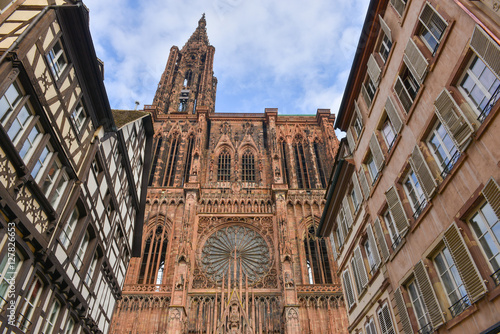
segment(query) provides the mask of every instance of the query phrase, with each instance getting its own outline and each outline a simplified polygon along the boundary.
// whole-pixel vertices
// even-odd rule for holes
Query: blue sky
[[[286,0],[151,0],[147,1],[115,0],[111,2],[100,0],[85,0],[90,12],[90,26],[98,57],[105,62],[105,84],[112,108],[134,109],[134,101],[139,101],[141,106],[151,104],[172,44],[181,48],[195,29],[202,13],[206,14],[208,38],[215,48],[214,71],[218,79],[216,112],[263,112],[265,108],[278,108],[280,114],[315,114],[318,108],[327,108],[337,112],[347,80],[369,0]]]

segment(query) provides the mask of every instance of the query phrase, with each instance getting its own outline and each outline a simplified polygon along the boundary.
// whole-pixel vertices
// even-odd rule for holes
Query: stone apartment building
[[[500,152],[499,140],[500,122],[498,117],[500,106],[500,21],[498,1],[431,0],[371,1],[361,37],[335,127],[348,133],[341,143],[329,184],[326,207],[321,219],[318,235],[331,237],[348,311],[349,332],[354,333],[498,333],[500,326]]]
[[[209,44],[206,29],[206,20],[202,16],[195,31],[182,48],[172,47],[152,105],[145,106],[145,111],[151,112],[154,122],[153,155],[144,222],[141,254],[131,259],[122,295],[112,320],[111,333],[346,333],[347,323],[346,312],[329,239],[315,236],[325,201],[324,194],[338,144],[333,128],[335,118],[329,111],[320,109],[313,116],[295,116],[279,115],[277,109],[266,108],[264,113],[217,113],[214,109],[217,85],[213,70],[215,48]]]
[[[141,254],[141,243],[147,184],[151,160],[153,125],[150,114],[139,111],[112,111],[103,84],[103,66],[95,54],[88,26],[88,11],[80,1],[43,1],[20,0],[0,2],[0,333],[73,333],[108,333],[115,304],[121,297],[121,290],[130,258]]]

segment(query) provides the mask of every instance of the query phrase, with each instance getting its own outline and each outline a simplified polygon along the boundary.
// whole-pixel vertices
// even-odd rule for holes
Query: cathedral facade
[[[122,296],[115,309],[110,333],[347,333],[347,321],[343,298],[333,259],[330,238],[316,238],[316,230],[325,204],[325,190],[338,145],[333,126],[335,118],[329,110],[318,109],[315,116],[294,116],[278,115],[277,109],[265,109],[265,113],[214,113],[217,83],[213,70],[215,48],[208,41],[205,18],[202,16],[195,31],[183,48],[172,47],[152,105],[145,106],[144,110],[152,113],[154,126],[153,158],[146,203],[141,256],[132,258],[126,276]]]

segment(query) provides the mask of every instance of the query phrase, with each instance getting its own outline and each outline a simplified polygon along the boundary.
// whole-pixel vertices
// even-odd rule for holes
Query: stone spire
[[[204,12],[201,18],[198,22],[198,26],[194,32],[188,40],[182,49],[184,51],[187,49],[196,49],[203,45],[205,46],[209,46],[210,45],[206,29],[206,22],[205,15]]]

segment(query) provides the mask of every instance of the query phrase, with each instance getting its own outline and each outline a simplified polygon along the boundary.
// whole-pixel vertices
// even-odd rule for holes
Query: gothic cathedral
[[[214,113],[217,83],[213,70],[215,48],[208,43],[205,18],[201,17],[195,31],[181,50],[173,45],[152,105],[144,106],[153,115],[155,132],[152,167],[147,195],[141,257],[132,258],[127,272],[122,297],[116,307],[110,334],[191,333],[347,333],[347,318],[330,240],[315,236],[325,202],[325,191],[338,145],[333,128],[334,117],[329,110],[318,109],[315,116],[296,116],[278,115],[277,109],[266,108],[264,113]]]

